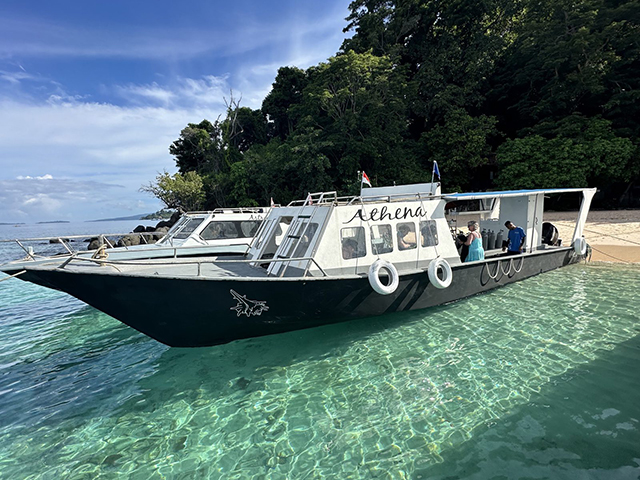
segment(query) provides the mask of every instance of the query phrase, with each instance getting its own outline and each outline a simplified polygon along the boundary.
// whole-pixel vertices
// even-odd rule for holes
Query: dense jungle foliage
[[[366,171],[374,186],[430,181],[433,162],[438,162],[444,192],[513,188],[594,186],[601,189],[600,206],[624,206],[638,197],[640,169],[640,3],[634,0],[353,0],[344,31],[352,33],[335,56],[306,70],[282,66],[260,110],[246,109],[230,98],[226,119],[189,124],[170,148],[180,172],[175,176],[164,175],[164,180],[177,181],[187,174],[201,183],[203,207],[267,205],[270,198],[281,204],[315,191],[337,190],[339,194],[356,194],[359,189],[358,170]]]

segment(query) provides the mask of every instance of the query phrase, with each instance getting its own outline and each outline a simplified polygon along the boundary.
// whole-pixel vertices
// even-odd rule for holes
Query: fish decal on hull
[[[237,316],[246,315],[247,317],[252,316],[257,316],[261,315],[264,311],[268,311],[269,307],[266,305],[266,301],[256,301],[247,299],[245,295],[241,295],[232,289],[231,288],[230,292],[234,299],[238,302],[236,306],[230,308],[231,310],[235,310],[237,312]]]

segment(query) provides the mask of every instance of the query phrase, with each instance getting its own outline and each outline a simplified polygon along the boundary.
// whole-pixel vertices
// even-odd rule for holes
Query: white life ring
[[[574,243],[574,252],[580,255],[585,255],[587,251],[587,243],[585,238],[583,237],[579,237],[581,238],[576,239]]]
[[[428,276],[430,281],[436,288],[443,289],[447,288],[452,282],[452,270],[450,264],[443,258],[437,258],[430,262],[428,269]],[[441,268],[444,275],[442,279],[438,278],[438,269]]]
[[[393,264],[385,260],[377,259],[371,266],[368,273],[368,278],[372,288],[378,293],[382,295],[388,295],[394,293],[398,287],[399,283],[399,276],[397,270]],[[388,285],[384,285],[380,280],[379,273],[381,269],[386,270],[390,280]]]

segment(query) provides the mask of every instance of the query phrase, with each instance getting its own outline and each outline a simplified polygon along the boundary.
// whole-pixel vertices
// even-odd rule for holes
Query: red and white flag
[[[308,196],[306,200],[307,204],[311,205],[313,204],[311,195],[312,194],[308,193]]]
[[[363,170],[362,175],[362,182],[363,184],[367,184],[370,187],[372,187],[371,183],[366,173]]]
[[[275,205],[272,196],[270,199],[270,205],[272,208],[276,206]]]

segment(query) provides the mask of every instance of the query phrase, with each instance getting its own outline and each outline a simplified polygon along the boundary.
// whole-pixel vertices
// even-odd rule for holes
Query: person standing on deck
[[[505,224],[506,228],[509,230],[508,235],[508,240],[507,251],[506,255],[515,255],[520,254],[523,252],[526,236],[525,232],[522,228],[515,225],[510,221],[506,221]]]
[[[482,244],[481,235],[479,231],[478,232],[479,227],[478,223],[474,221],[470,221],[468,224],[469,233],[464,244],[469,246],[468,254],[464,262],[468,262],[480,260],[484,260],[485,254]]]

